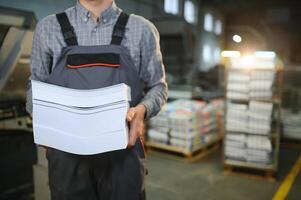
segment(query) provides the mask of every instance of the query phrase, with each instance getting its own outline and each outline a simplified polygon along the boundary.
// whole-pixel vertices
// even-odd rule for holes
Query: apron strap
[[[127,24],[129,17],[129,15],[123,12],[121,12],[117,21],[114,27],[112,37],[111,44],[117,45],[121,45],[122,40],[125,34],[125,28]]]
[[[56,14],[57,19],[61,27],[61,29],[63,36],[64,40],[68,46],[71,46],[78,45],[76,34],[73,27],[70,22],[68,18],[66,13],[65,12],[61,12],[63,13]]]

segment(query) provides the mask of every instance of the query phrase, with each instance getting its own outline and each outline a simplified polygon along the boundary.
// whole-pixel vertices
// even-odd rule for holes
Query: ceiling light
[[[237,43],[240,43],[242,40],[241,36],[240,36],[236,34],[234,36],[233,34],[232,40]]]

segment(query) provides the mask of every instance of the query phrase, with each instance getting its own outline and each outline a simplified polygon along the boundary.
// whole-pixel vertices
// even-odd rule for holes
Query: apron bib
[[[144,184],[143,178],[145,173],[144,162],[144,154],[143,145],[140,139],[138,139],[133,149],[128,149],[111,152],[89,156],[83,156],[71,154],[54,149],[47,150],[47,157],[49,161],[49,182],[51,191],[52,199],[100,199],[109,200],[130,199],[128,200],[142,199]],[[122,12],[119,17],[114,27],[110,45],[84,46],[79,46],[75,32],[73,27],[70,23],[66,13],[61,13],[56,15],[62,31],[63,36],[67,46],[63,47],[61,52],[61,56],[46,82],[52,84],[74,89],[95,89],[109,86],[121,83],[127,84],[131,89],[131,98],[130,107],[136,106],[141,100],[143,96],[143,84],[139,77],[138,73],[134,67],[134,63],[131,57],[128,49],[121,45],[125,32],[125,28],[130,16]]]

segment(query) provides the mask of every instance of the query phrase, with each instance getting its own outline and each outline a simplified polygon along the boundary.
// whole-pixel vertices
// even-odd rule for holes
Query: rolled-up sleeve
[[[50,49],[47,44],[46,36],[47,30],[47,22],[46,20],[42,20],[37,26],[34,34],[32,50],[31,59],[31,75],[28,84],[27,99],[26,106],[26,110],[30,113],[32,113],[32,95],[30,79],[31,80],[45,81],[48,78],[50,71],[52,56],[51,50]]]
[[[168,95],[168,89],[165,76],[165,72],[160,47],[160,38],[159,33],[156,28],[151,22],[147,22],[145,27],[143,31],[143,35],[140,43],[141,55],[140,69],[141,69],[140,75],[145,83],[146,88],[145,95],[141,103],[145,106],[147,111],[146,116],[147,119],[154,116],[161,110],[162,106],[166,103]]]

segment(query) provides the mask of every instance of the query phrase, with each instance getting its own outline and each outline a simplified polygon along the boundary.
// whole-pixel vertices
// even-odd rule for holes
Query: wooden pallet
[[[147,141],[146,144],[147,148],[147,152],[150,154],[169,159],[174,160],[187,162],[192,163],[197,161],[215,151],[221,146],[221,143],[222,137],[220,136],[215,139],[206,144],[205,144],[201,146],[197,149],[193,151],[189,151],[180,147],[173,146],[160,143],[152,141]]]
[[[271,181],[275,181],[276,179],[276,174],[274,169],[267,169],[269,168],[263,169],[250,167],[231,165],[225,164],[224,167],[224,174],[227,175],[238,176],[250,179],[265,180]]]

